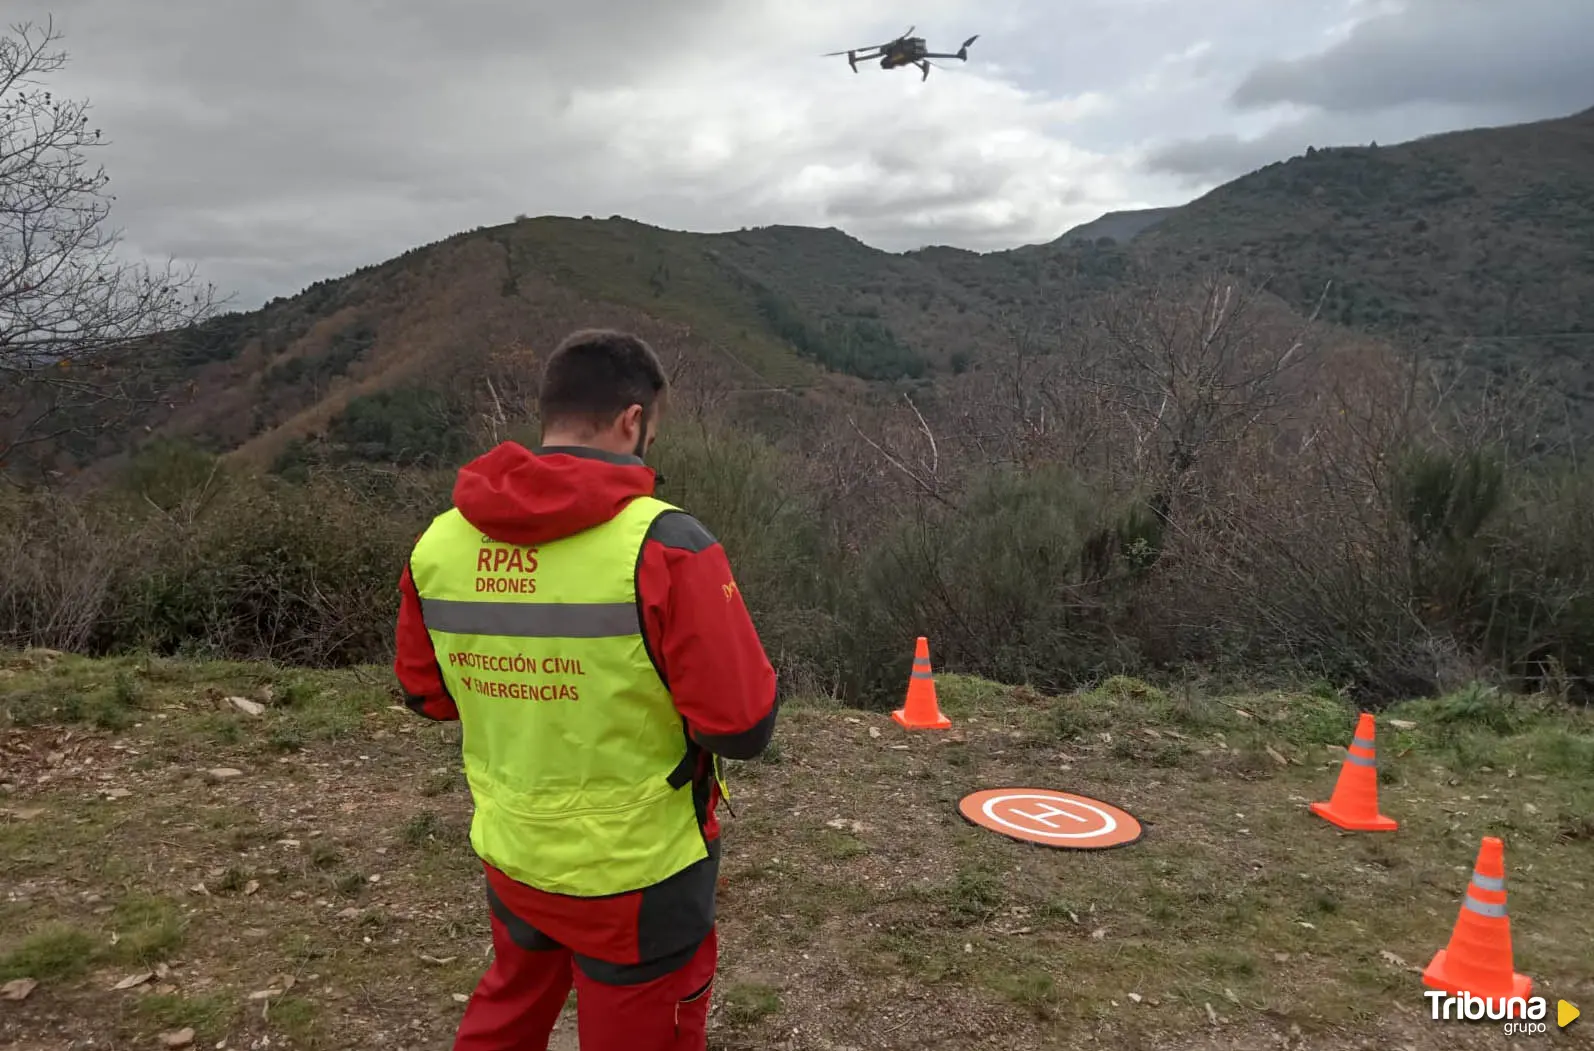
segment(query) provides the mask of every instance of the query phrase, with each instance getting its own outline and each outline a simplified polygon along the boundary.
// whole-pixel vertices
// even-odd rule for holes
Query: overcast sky
[[[1391,143],[1436,131],[1565,115],[1594,105],[1594,2],[1574,0],[871,0],[300,0],[7,0],[7,21],[54,16],[72,63],[49,87],[93,102],[92,118],[113,142],[101,152],[118,196],[114,217],[131,251],[192,262],[242,309],[467,228],[510,221],[516,214],[623,215],[658,225],[704,231],[779,223],[835,226],[889,251],[938,242],[982,250],[1048,240],[1109,210],[1181,203],[1230,178],[1313,145]],[[883,42],[913,24],[938,52],[980,33],[968,61],[920,75],[818,57],[822,52]]]

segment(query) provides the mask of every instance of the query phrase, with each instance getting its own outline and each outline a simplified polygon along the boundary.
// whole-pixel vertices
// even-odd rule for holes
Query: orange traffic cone
[[[1310,810],[1341,828],[1360,831],[1392,831],[1399,827],[1395,820],[1379,813],[1375,743],[1375,721],[1371,713],[1362,713],[1330,800],[1311,804]]]
[[[1499,1002],[1512,997],[1530,997],[1533,980],[1514,971],[1509,921],[1507,913],[1502,840],[1496,837],[1483,837],[1473,874],[1447,947],[1438,951],[1423,974],[1424,985],[1453,994],[1465,993]]]
[[[927,638],[921,636],[916,640],[915,655],[904,707],[892,713],[892,718],[903,727],[910,729],[949,729],[952,723],[940,712],[929,658]]]

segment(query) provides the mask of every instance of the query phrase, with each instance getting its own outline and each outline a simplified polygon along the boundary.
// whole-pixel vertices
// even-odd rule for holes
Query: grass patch
[[[1493,688],[1475,684],[1443,698],[1407,702],[1390,710],[1379,722],[1399,721],[1414,724],[1412,729],[1401,731],[1392,744],[1397,751],[1408,750],[1443,763],[1452,772],[1467,775],[1498,772],[1512,776],[1525,775],[1574,780],[1594,776],[1594,720],[1588,714],[1540,697],[1528,698],[1504,695]]]
[[[463,775],[453,771],[429,773],[421,784],[420,793],[424,797],[433,798],[447,794],[463,787]]]
[[[322,839],[311,844],[308,853],[308,861],[311,867],[320,870],[326,870],[336,867],[343,859],[342,853],[335,843]]]
[[[726,1023],[733,1025],[750,1025],[779,1012],[782,1007],[782,1000],[778,990],[766,984],[750,983],[739,983],[728,986],[722,998],[722,1010]]]
[[[403,827],[401,837],[411,847],[423,847],[434,844],[438,840],[447,838],[447,826],[437,813],[424,811],[410,818]]]
[[[286,996],[269,1003],[265,1016],[272,1026],[295,1041],[307,1042],[315,1036],[319,1014],[317,1005],[304,997]]]
[[[0,957],[0,980],[31,978],[41,981],[75,978],[104,962],[148,966],[168,959],[183,943],[187,928],[179,907],[174,902],[149,895],[133,894],[123,899],[111,911],[108,933],[101,937],[80,926],[60,920],[47,920]]]
[[[830,829],[825,829],[818,835],[819,851],[823,856],[836,861],[844,861],[863,856],[869,853],[869,846],[856,836],[847,832]]]
[[[996,876],[986,871],[964,867],[949,885],[944,886],[934,895],[949,916],[959,925],[979,922],[989,918],[999,909],[1005,899],[1002,883]]]
[[[176,993],[151,993],[141,996],[135,1001],[134,1014],[141,1028],[150,1031],[169,1031],[192,1028],[198,1041],[213,1042],[224,1036],[242,1011],[238,998],[230,994],[218,992],[188,996]]]
[[[0,708],[0,712],[11,725],[30,727],[48,724],[87,724],[98,729],[115,731],[127,728],[140,716],[137,701],[140,693],[133,680],[124,673],[109,681],[84,681],[63,677],[39,683],[27,689],[11,694]]]
[[[1045,970],[1029,969],[1011,973],[1004,972],[989,976],[985,981],[987,985],[1012,1001],[1025,1007],[1043,1018],[1051,1018],[1051,1007],[1057,1002],[1059,993],[1057,983],[1053,976]]]
[[[347,897],[359,897],[365,890],[368,884],[368,877],[358,872],[351,871],[340,874],[333,883],[337,893]]]
[[[112,916],[116,938],[112,951],[114,958],[123,962],[150,965],[167,960],[184,942],[187,926],[179,905],[172,900],[135,893],[118,903]]]
[[[1009,687],[976,677],[954,674],[938,674],[935,681],[938,704],[943,713],[952,719],[963,718],[999,709],[1003,701],[1011,692]],[[903,668],[903,689],[906,689],[911,662],[905,660]]]
[[[385,709],[392,701],[385,690],[364,687],[331,691],[320,697],[310,696],[278,711],[280,721],[277,730],[294,740],[306,742],[324,742],[340,740],[357,734],[368,714]]]
[[[0,981],[29,978],[39,981],[61,980],[78,977],[88,970],[99,947],[95,937],[78,928],[61,922],[49,922],[30,933],[14,948],[0,955]]]
[[[228,747],[248,744],[262,752],[292,753],[309,743],[343,739],[359,731],[367,715],[392,703],[385,687],[373,686],[360,668],[310,674],[239,662],[182,662],[139,656],[98,659],[31,651],[4,659],[5,666],[14,674],[0,693],[0,718],[19,727],[83,724],[110,731],[122,731],[164,709],[185,709],[198,718],[184,721],[179,734],[188,740],[198,736]],[[216,698],[242,696],[268,702],[267,712],[257,720],[226,706],[217,711]]]

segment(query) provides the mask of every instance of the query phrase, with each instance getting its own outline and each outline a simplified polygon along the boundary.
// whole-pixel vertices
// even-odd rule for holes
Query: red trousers
[[[579,1044],[582,1051],[706,1051],[706,1020],[717,963],[717,930],[712,931],[686,966],[652,981],[623,986],[598,983],[581,972],[568,948],[531,951],[514,943],[506,927],[493,915],[491,922],[495,957],[468,1004],[454,1043],[454,1051],[547,1051],[551,1032],[573,987],[576,991]]]

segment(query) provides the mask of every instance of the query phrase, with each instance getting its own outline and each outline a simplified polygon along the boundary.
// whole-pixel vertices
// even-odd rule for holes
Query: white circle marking
[[[1023,793],[1012,793],[994,797],[985,802],[981,809],[983,814],[992,821],[1023,834],[1063,840],[1097,838],[1112,832],[1118,827],[1116,818],[1097,807],[1080,801],[1047,794]],[[1104,827],[1084,832],[1067,833],[1061,832],[1046,832],[1013,823],[994,813],[994,809],[998,804],[1013,800],[1038,800],[1047,802],[1056,807],[1078,807],[1099,816]]]

